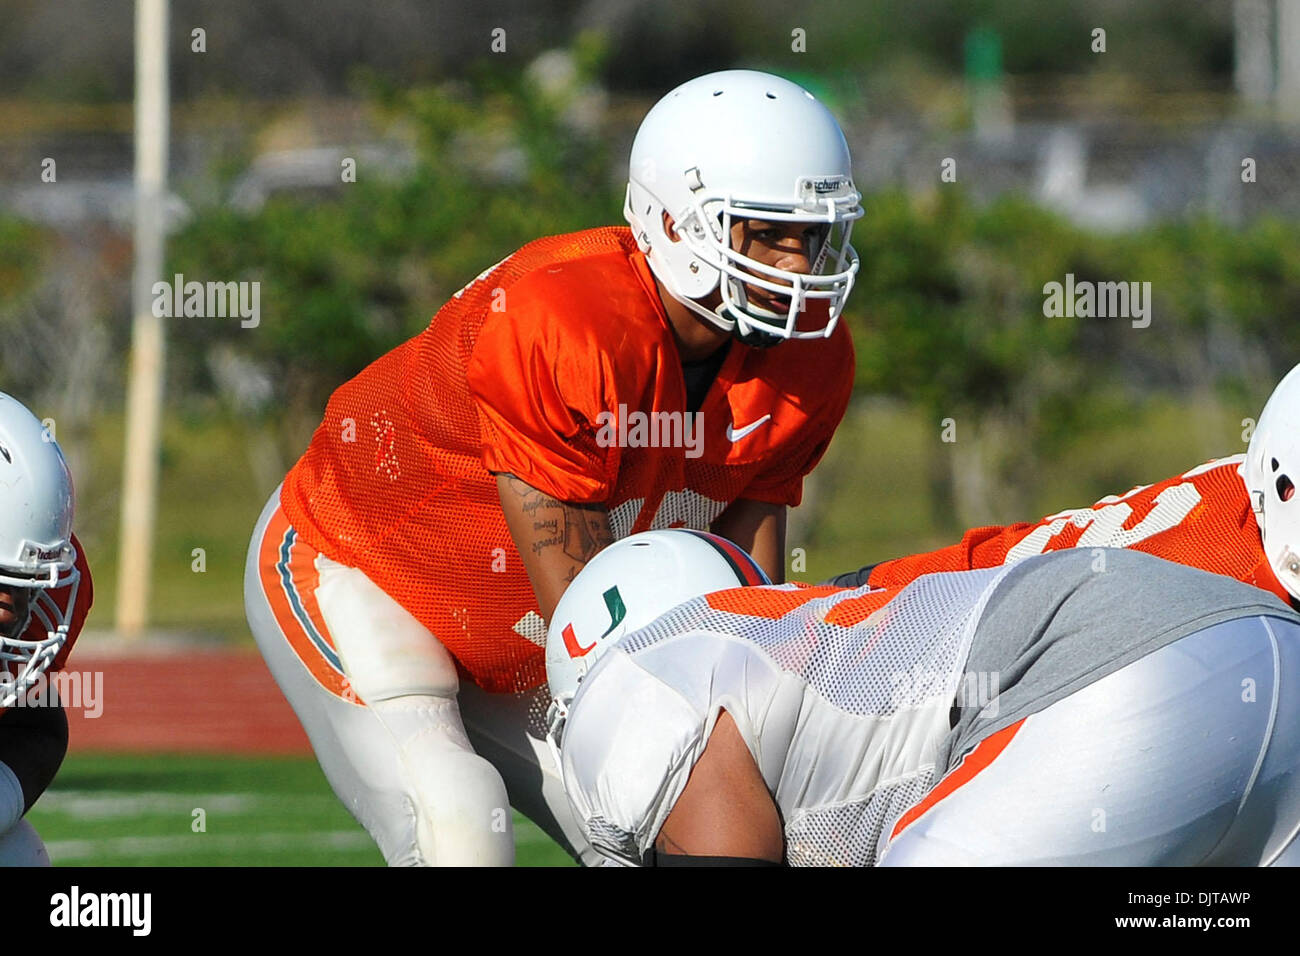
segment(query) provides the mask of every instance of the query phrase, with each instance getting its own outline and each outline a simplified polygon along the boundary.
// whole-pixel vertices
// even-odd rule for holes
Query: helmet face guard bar
[[[18,571],[11,567],[0,566],[0,584],[15,587],[50,589],[60,588],[73,582],[70,572],[74,569],[75,558],[69,546],[68,555],[33,572]]]
[[[561,697],[552,698],[546,717],[546,743],[554,760],[557,771],[562,775],[562,736],[573,695],[568,694]]]
[[[742,335],[754,330],[787,339],[829,338],[852,288],[860,260],[850,244],[852,222],[863,215],[859,194],[853,191],[839,198],[830,197],[801,204],[741,202],[728,195],[697,195],[682,217],[678,232],[694,254],[727,277],[719,282],[725,314],[734,317]],[[776,222],[825,223],[827,235],[819,241],[812,255],[812,273],[805,274],[779,269],[744,255],[730,246],[732,221],[747,219]],[[743,290],[746,284],[790,299],[784,315],[748,304]],[[808,300],[828,300],[828,320],[821,329],[801,330],[795,328]],[[837,242],[831,243],[830,231],[837,225],[842,228]],[[713,244],[707,240],[705,230],[712,231]],[[831,271],[823,273],[829,257]]]
[[[30,602],[28,618],[17,630],[18,637],[0,636],[0,709],[14,706],[40,678],[58,655],[68,640],[72,615],[79,587],[80,575],[74,566],[63,567],[60,560],[43,569],[48,575],[32,576],[16,572],[11,568],[0,569],[0,584],[39,590]],[[32,640],[22,638],[34,617],[46,634],[45,638]],[[70,591],[63,608],[48,593],[49,589],[69,587]]]

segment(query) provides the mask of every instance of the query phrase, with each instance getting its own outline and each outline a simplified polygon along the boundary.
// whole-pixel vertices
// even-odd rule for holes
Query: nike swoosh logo
[[[728,424],[726,431],[726,437],[733,443],[743,438],[757,429],[771,419],[771,414],[769,413],[756,421],[740,429],[735,429],[732,424]]]

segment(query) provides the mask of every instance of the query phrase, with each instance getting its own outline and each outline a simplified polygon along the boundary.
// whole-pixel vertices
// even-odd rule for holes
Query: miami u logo
[[[563,630],[562,635],[566,649],[572,659],[583,656],[594,648],[598,642],[612,632],[626,617],[626,607],[616,585],[603,593],[603,597],[610,619],[610,623],[603,633],[588,646],[582,647],[578,642],[571,623],[567,624]]]

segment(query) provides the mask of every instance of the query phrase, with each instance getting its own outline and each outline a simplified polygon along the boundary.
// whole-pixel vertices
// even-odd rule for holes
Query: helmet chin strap
[[[764,349],[773,347],[787,340],[783,337],[757,328],[751,325],[745,331],[741,331],[742,321],[736,320],[732,332],[733,338],[750,347]],[[732,310],[723,307],[724,313]]]
[[[669,292],[675,299],[718,331],[730,333],[736,340],[747,346],[757,348],[769,348],[786,341],[785,337],[754,327],[748,316],[743,316],[722,301],[714,310],[702,305],[699,301],[680,294],[670,283],[664,283]],[[742,284],[739,294],[739,300],[743,305],[746,300]],[[724,281],[737,282],[726,277]],[[742,332],[742,326],[747,327]]]
[[[724,302],[719,306],[718,312],[733,322],[732,335],[741,343],[754,348],[769,348],[786,341],[785,337],[758,328],[752,321],[753,316],[741,311],[751,306],[743,283],[736,279],[724,277],[723,281],[728,282],[736,307]],[[761,309],[756,309],[760,314],[775,319],[780,319],[780,315]]]

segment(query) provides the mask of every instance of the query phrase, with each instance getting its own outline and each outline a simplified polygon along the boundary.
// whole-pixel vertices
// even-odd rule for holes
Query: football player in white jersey
[[[50,865],[41,838],[23,817],[55,776],[67,749],[68,725],[65,712],[41,685],[44,674],[61,667],[89,608],[91,597],[89,573],[72,537],[73,492],[70,474],[61,451],[40,423],[21,403],[0,393],[0,866]]]
[[[548,637],[548,677],[555,697],[550,724],[570,802],[593,846],[611,860],[631,865],[719,864],[862,865],[1269,865],[1295,862],[1300,815],[1300,617],[1275,597],[1237,581],[1132,551],[1072,549],[1026,559],[1012,566],[926,575],[900,589],[768,586],[707,593],[730,557],[679,530],[630,537],[609,547],[588,565],[560,601]]]

